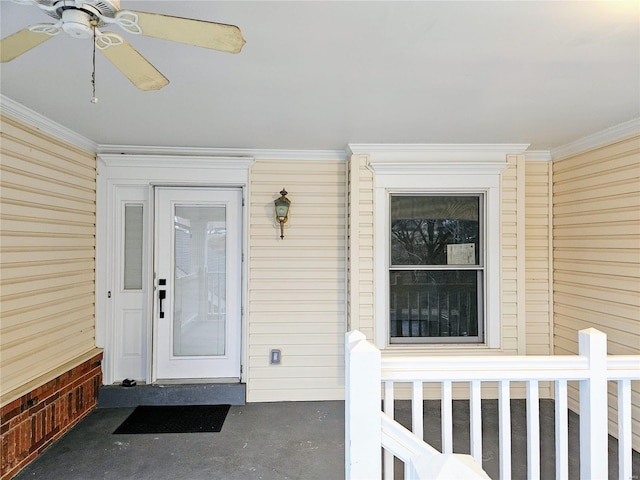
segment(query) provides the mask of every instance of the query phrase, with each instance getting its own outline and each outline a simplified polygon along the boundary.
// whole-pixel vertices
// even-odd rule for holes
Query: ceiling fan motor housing
[[[88,38],[92,36],[91,15],[83,10],[73,9],[67,9],[62,11],[62,18],[63,22],[62,27],[65,32],[75,38]]]
[[[100,16],[113,19],[120,9],[120,0],[35,0],[36,4],[40,5],[43,12],[57,19],[62,19],[65,23],[69,22],[70,26],[68,31],[65,27],[64,31],[77,38],[86,38],[85,34],[87,21],[97,20],[99,26],[103,26],[104,22],[100,20]],[[66,12],[77,12],[72,14]],[[83,17],[80,13],[86,14]],[[89,30],[91,26],[89,22]]]

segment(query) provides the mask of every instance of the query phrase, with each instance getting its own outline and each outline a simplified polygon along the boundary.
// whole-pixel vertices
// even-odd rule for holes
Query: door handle
[[[164,318],[164,300],[166,297],[166,289],[163,288],[158,290],[159,310],[159,318]],[[159,279],[158,284],[161,288],[166,286],[166,278],[163,278]]]
[[[159,318],[164,318],[164,308],[163,310],[164,304],[164,300],[166,297],[166,290],[163,289],[158,291],[159,306]]]

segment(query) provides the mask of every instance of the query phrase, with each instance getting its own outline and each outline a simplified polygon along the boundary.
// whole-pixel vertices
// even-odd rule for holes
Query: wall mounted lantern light
[[[283,190],[279,192],[281,196],[274,201],[275,207],[275,213],[277,221],[280,223],[280,238],[283,239],[284,237],[283,230],[284,232],[284,223],[286,223],[288,219],[289,208],[291,202],[286,196],[288,192],[283,188]]]

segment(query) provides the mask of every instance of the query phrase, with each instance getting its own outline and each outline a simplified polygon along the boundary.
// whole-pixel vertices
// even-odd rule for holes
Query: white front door
[[[242,191],[238,188],[187,188],[155,187],[155,217],[154,338],[153,344],[155,380],[167,379],[240,378],[241,296],[241,214]]]

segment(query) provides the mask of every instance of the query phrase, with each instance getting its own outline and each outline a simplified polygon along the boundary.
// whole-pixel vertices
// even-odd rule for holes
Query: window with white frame
[[[389,252],[389,343],[481,343],[484,339],[484,237],[484,194],[467,194],[434,193],[424,194],[401,193],[390,195],[389,206],[390,231]]]
[[[417,145],[398,150],[399,145],[350,145],[353,154],[367,154],[369,168],[373,171],[374,239],[375,342],[380,349],[393,348],[501,348],[502,331],[500,290],[501,266],[501,173],[507,166],[507,154],[523,152],[527,145],[509,144],[483,145]]]

